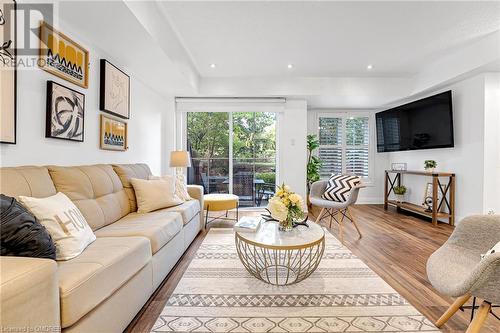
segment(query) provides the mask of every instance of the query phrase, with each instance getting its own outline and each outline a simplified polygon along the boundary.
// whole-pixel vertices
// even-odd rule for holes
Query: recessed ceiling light
[[[295,66],[294,65],[290,63],[290,64],[287,65],[288,70],[289,69],[291,69]]]
[[[368,64],[370,65],[367,65],[367,70],[372,70],[373,69],[373,65],[372,64]]]
[[[216,66],[215,62],[214,64],[213,62],[211,65],[210,63],[210,68],[215,68]]]

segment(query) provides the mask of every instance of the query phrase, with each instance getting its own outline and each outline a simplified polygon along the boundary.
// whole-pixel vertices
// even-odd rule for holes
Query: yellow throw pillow
[[[37,198],[21,196],[19,198],[20,203],[30,211],[47,230],[51,236],[56,246],[56,260],[69,260],[81,254],[86,247],[94,241],[96,237],[82,214],[70,199],[64,194],[60,192],[55,195],[45,198]]]
[[[178,198],[184,202],[186,201],[193,200],[190,196],[188,192],[186,182],[184,176],[185,175],[179,174],[175,176],[175,177],[171,175],[159,176],[150,176],[149,179],[152,180],[156,180],[160,179],[168,181],[172,181],[173,178],[175,182],[175,194]]]
[[[167,181],[162,179],[154,180],[147,180],[132,178],[131,182],[134,189],[138,208],[137,213],[145,213],[164,208],[166,208],[182,204],[182,200],[181,200],[175,196],[175,184],[173,179]]]

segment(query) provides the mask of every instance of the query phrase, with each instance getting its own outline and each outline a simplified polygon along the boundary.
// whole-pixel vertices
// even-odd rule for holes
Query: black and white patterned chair
[[[343,224],[344,220],[348,220],[352,222],[358,233],[361,239],[362,235],[352,214],[349,207],[356,203],[359,191],[360,189],[366,186],[361,183],[357,184],[348,191],[338,191],[335,196],[332,192],[331,197],[340,200],[346,200],[344,201],[340,201],[328,200],[324,198],[325,191],[328,185],[328,180],[321,180],[311,184],[309,199],[312,205],[323,208],[322,209],[315,222],[320,223],[325,218],[330,218],[330,229],[333,221],[337,222],[339,226],[339,234],[341,243],[344,244],[343,233]]]

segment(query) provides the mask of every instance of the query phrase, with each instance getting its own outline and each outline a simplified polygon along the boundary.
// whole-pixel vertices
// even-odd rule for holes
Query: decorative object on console
[[[47,81],[47,88],[46,117],[46,138],[54,138],[80,142],[84,142],[84,127],[85,105],[85,96],[81,93],[52,81]]]
[[[392,162],[391,167],[392,170],[403,171],[407,170],[407,163],[393,163]]]
[[[16,42],[16,5],[15,1],[2,1],[0,4],[0,35],[2,38],[0,41],[0,84],[1,88],[0,95],[0,143],[16,144],[16,112],[17,104],[16,100],[17,90],[17,72],[16,65],[17,61]],[[11,31],[11,27],[14,27],[14,31]]]
[[[23,206],[27,208],[48,231],[55,243],[56,247],[56,260],[68,260],[74,258],[83,252],[86,247],[96,240],[95,235],[80,211],[70,199],[64,193],[60,192],[52,196],[44,198],[36,198],[23,196],[19,196],[19,200]]]
[[[323,199],[328,200],[339,202],[346,202],[350,193],[352,188],[361,183],[359,176],[336,174],[332,174],[329,180],[325,191],[322,196]]]
[[[269,201],[267,208],[272,218],[279,222],[279,231],[291,231],[294,227],[294,222],[305,222],[301,220],[307,215],[304,211],[304,202],[301,196],[291,191],[290,187],[284,184],[278,187],[276,193]]]
[[[1,256],[14,256],[56,259],[56,248],[50,235],[44,226],[36,220],[35,216],[31,213],[14,198],[2,194],[0,197],[0,202],[1,242]]]
[[[437,165],[436,161],[432,160],[425,160],[424,163],[424,167],[426,171],[432,173],[434,172]]]
[[[407,188],[405,186],[401,185],[399,186],[395,186],[394,189],[394,193],[396,197],[396,201],[402,203],[400,202],[404,202],[405,194],[407,192]]]
[[[424,200],[423,205],[427,207],[425,210],[425,212],[432,212],[433,200],[432,196],[428,196],[424,198]]]
[[[40,27],[40,58],[38,63],[41,68],[46,71],[61,78],[84,88],[88,88],[89,64],[89,52],[80,45],[62,33],[56,30],[45,22],[42,21]]]
[[[430,205],[432,209],[433,185],[430,181],[426,185],[422,203],[423,206],[427,208],[430,203]],[[442,201],[443,195],[444,190],[446,189],[444,185],[440,183],[441,190],[437,192],[437,201],[438,203]],[[444,208],[442,204],[441,206],[438,210],[438,212],[443,211],[444,211]],[[432,200],[428,200],[429,196]]]
[[[127,123],[101,114],[100,121],[100,148],[106,150],[124,151],[128,149],[127,130]]]
[[[101,110],[122,118],[129,119],[130,117],[130,77],[122,71],[105,59],[100,59],[100,108]]]

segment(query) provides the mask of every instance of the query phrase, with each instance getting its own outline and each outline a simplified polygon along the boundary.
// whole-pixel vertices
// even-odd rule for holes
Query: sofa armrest
[[[203,200],[204,190],[203,186],[197,185],[187,185],[188,194],[189,194],[191,198],[198,200],[200,204],[200,228],[204,228],[204,202]]]
[[[26,332],[60,332],[60,313],[57,268],[57,261],[47,259],[1,256],[0,261],[0,331],[7,332],[21,331]]]

